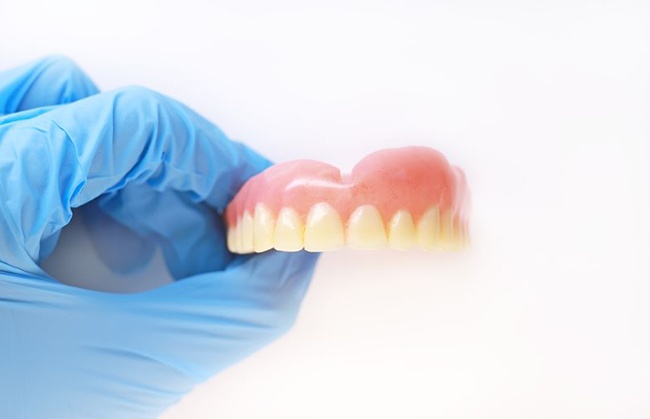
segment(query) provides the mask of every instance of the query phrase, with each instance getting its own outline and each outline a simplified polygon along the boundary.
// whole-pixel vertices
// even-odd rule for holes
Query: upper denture
[[[466,240],[466,210],[468,193],[464,175],[461,170],[450,165],[441,153],[430,148],[412,146],[403,148],[381,150],[367,156],[356,165],[349,176],[343,176],[336,167],[314,160],[298,160],[276,165],[252,178],[245,184],[226,210],[225,217],[229,230],[229,249],[239,253],[267,250],[272,247],[281,250],[295,251],[303,248],[315,251],[335,249],[344,245],[361,248],[376,248],[388,245],[395,248],[408,248],[416,245],[425,248],[462,246]]]

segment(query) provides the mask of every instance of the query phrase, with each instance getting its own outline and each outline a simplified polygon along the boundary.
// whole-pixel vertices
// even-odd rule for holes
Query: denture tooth
[[[449,210],[444,212],[440,221],[440,241],[439,246],[446,250],[459,250],[462,246],[462,238],[458,226],[454,222],[452,210]]]
[[[236,244],[236,236],[237,232],[235,226],[229,226],[227,230],[227,246],[230,252],[237,253]]]
[[[333,250],[340,248],[345,244],[345,236],[343,224],[337,211],[330,205],[324,202],[313,205],[308,215],[305,228],[304,241],[306,250],[315,252]]]
[[[467,232],[467,227],[464,221],[459,221],[457,225],[457,234],[459,238],[459,240],[460,248],[464,248],[468,247],[469,243],[469,240]]]
[[[253,241],[254,223],[253,218],[248,211],[244,211],[240,224],[241,248],[239,249],[239,253],[252,253],[254,250]]]
[[[461,230],[460,230],[463,236],[463,247],[469,247],[470,243],[469,231],[469,227],[467,225],[467,221],[463,221],[461,224]]]
[[[411,213],[405,210],[399,210],[392,218],[389,224],[388,238],[390,247],[396,249],[409,249],[416,245],[416,230]]]
[[[347,232],[347,245],[352,248],[361,249],[376,249],[386,247],[387,239],[383,222],[381,215],[378,210],[374,205],[362,205],[353,212],[348,221]]]
[[[262,204],[257,204],[255,208],[254,221],[254,230],[253,234],[254,240],[254,251],[259,253],[273,248],[274,243],[273,238],[273,234],[275,225],[275,221],[271,212],[267,207]]]
[[[438,208],[429,208],[422,216],[418,222],[417,229],[417,238],[416,240],[419,247],[428,250],[434,249],[438,245],[440,230],[440,217]]]
[[[243,248],[242,243],[242,236],[241,232],[242,218],[238,217],[237,221],[234,227],[234,231],[233,235],[234,239],[234,248],[236,253],[241,253]]]
[[[304,225],[298,213],[291,208],[282,208],[279,212],[274,231],[274,245],[275,249],[283,251],[300,251],[303,247],[303,239]]]

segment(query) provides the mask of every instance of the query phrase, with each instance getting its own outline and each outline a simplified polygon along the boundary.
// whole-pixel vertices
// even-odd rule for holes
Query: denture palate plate
[[[450,165],[442,154],[430,148],[413,146],[403,148],[382,150],[368,155],[355,166],[350,175],[342,176],[337,168],[321,162],[310,160],[297,160],[273,166],[249,180],[230,203],[225,212],[228,248],[235,253],[263,252],[272,248],[290,252],[304,249],[316,252],[334,250],[346,246],[359,249],[377,249],[386,247],[403,250],[412,248],[457,250],[465,246],[468,240],[467,223],[469,195],[464,175],[460,169]]]

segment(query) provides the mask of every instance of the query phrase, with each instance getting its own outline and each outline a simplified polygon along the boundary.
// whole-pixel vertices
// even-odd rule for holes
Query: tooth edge
[[[236,236],[238,233],[236,229],[236,226],[229,226],[227,230],[227,246],[229,251],[233,253],[238,253],[238,249],[236,247]]]
[[[258,253],[266,251],[274,247],[274,231],[276,222],[271,211],[263,204],[257,204],[255,208],[253,232],[253,242],[254,251]]]
[[[440,210],[436,207],[432,207],[423,214],[418,221],[416,229],[416,241],[419,247],[427,250],[431,250],[437,247],[439,243],[440,227]]]
[[[288,207],[284,207],[279,211],[274,231],[274,248],[281,251],[293,252],[301,250],[304,245],[304,226],[298,213],[292,208]]]
[[[240,224],[241,244],[240,253],[250,253],[254,252],[254,244],[253,234],[254,228],[253,224],[254,222],[253,217],[247,209],[243,214]]]
[[[440,238],[440,242],[439,246],[444,250],[451,251],[460,251],[464,246],[462,228],[460,220],[454,217],[454,212],[450,210],[445,212],[441,218]]]
[[[335,250],[345,245],[345,233],[342,220],[336,209],[327,203],[321,202],[312,206],[307,217],[307,222],[305,223],[304,240],[304,244],[305,250],[313,252]]]
[[[379,249],[385,247],[388,241],[385,228],[382,217],[378,209],[373,205],[362,205],[356,208],[349,218],[347,226],[347,245],[352,248],[359,249]]]
[[[413,218],[410,212],[406,210],[400,210],[394,214],[389,223],[388,234],[388,238],[389,246],[394,249],[404,250],[412,248],[416,245],[417,237],[417,230],[413,221]]]

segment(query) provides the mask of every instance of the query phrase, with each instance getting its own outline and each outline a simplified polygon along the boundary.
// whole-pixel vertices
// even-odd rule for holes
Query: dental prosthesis
[[[431,148],[411,146],[403,148],[380,150],[365,157],[353,169],[351,174],[342,176],[336,167],[314,160],[296,160],[273,166],[249,180],[241,189],[226,209],[227,243],[229,250],[234,253],[263,252],[272,248],[282,251],[294,252],[303,249],[315,252],[335,250],[345,246],[358,249],[377,249],[387,247],[398,249],[413,248],[455,250],[464,248],[468,243],[467,215],[469,198],[465,177],[461,169],[450,165],[441,153]]]

